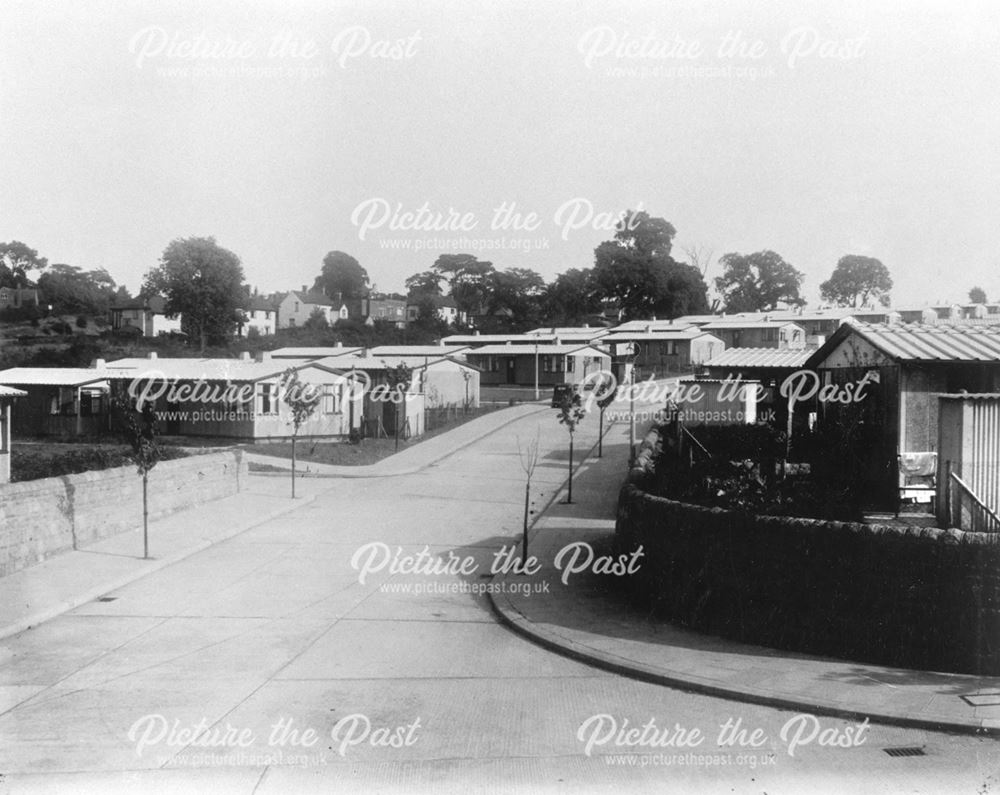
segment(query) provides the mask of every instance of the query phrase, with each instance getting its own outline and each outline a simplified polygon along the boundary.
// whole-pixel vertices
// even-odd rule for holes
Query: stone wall
[[[640,571],[628,579],[635,598],[676,624],[753,644],[901,667],[1000,676],[1000,535],[931,528],[869,525],[748,514],[681,503],[646,492],[659,440],[655,431],[647,437],[619,497],[616,535],[623,552],[642,545],[645,553]]]
[[[5,576],[64,551],[85,547],[95,541],[142,527],[142,480],[134,466],[113,469],[0,485],[0,576]],[[241,450],[193,456],[161,462],[149,473],[149,515],[151,520],[200,503],[236,494],[246,482],[247,466]]]

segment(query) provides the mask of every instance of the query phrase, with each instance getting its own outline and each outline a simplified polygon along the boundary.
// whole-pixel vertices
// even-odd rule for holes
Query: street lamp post
[[[630,360],[630,387],[629,391],[630,395],[630,405],[629,462],[630,466],[634,465],[635,459],[635,445],[636,441],[635,432],[635,360],[637,353],[638,344],[633,342],[629,344]]]
[[[534,389],[536,401],[540,399],[539,382],[539,354],[538,339],[536,334],[535,343],[535,389]]]

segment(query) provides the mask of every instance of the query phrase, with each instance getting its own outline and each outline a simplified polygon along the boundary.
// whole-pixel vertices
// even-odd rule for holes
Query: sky
[[[862,254],[882,259],[894,277],[894,304],[964,299],[974,284],[1000,299],[1000,4],[992,2],[798,2],[761,4],[752,2],[481,2],[309,2],[264,0],[173,2],[0,2],[0,240],[21,239],[51,261],[104,269],[135,292],[173,238],[210,235],[241,258],[248,282],[264,293],[312,284],[328,251],[342,250],[358,258],[379,290],[402,291],[406,276],[428,269],[441,253],[472,253],[500,268],[531,267],[549,281],[565,269],[592,267],[594,247],[612,237],[626,210],[642,209],[676,227],[675,258],[693,248],[709,256],[708,280],[722,272],[717,260],[725,253],[772,249],[805,274],[804,294],[813,304],[841,255]]]

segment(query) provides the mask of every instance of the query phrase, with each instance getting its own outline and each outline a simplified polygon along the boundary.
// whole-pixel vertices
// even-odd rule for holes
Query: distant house
[[[165,313],[165,300],[157,295],[149,298],[138,298],[131,301],[111,306],[109,310],[112,330],[119,331],[133,329],[147,337],[154,337],[160,334],[181,333],[181,314],[169,318]]]
[[[273,335],[277,329],[278,307],[276,303],[270,299],[260,296],[253,296],[242,309],[247,318],[246,323],[240,325],[238,329],[238,336],[246,336],[252,332],[264,336]]]
[[[893,309],[900,315],[900,321],[904,323],[933,324],[937,322],[938,318],[937,312],[932,308],[928,306],[917,307],[915,306],[900,306]]]
[[[37,306],[39,302],[37,289],[33,288],[0,287],[0,309],[19,308],[30,305]]]
[[[670,330],[648,331],[643,330],[625,331],[614,330],[600,340],[601,344],[610,346],[617,362],[634,365],[636,380],[689,371],[694,367],[722,352],[726,346],[720,337],[696,326]],[[626,377],[626,367],[620,367],[616,375],[620,378]]]
[[[288,328],[301,327],[317,310],[331,326],[342,317],[346,318],[347,310],[343,305],[339,306],[322,292],[308,290],[304,284],[300,291],[291,291],[281,296],[278,303],[278,328]]]
[[[466,319],[465,311],[460,311],[454,298],[450,296],[434,296],[433,299],[436,307],[438,319],[452,325],[464,323]],[[418,319],[420,307],[416,300],[410,299],[406,305],[406,322],[412,322]]]
[[[588,375],[601,370],[610,372],[611,356],[607,351],[588,345],[540,344],[536,345],[490,345],[466,351],[466,359],[481,370],[481,384],[490,386],[503,385],[516,385],[529,386],[535,384],[548,385],[582,382]]]
[[[64,437],[100,435],[108,429],[108,383],[101,359],[96,368],[22,367],[0,371],[0,385],[20,390],[24,396],[15,403],[11,412],[12,434],[20,438],[41,436]]]
[[[368,325],[374,325],[375,321],[389,322],[400,328],[405,327],[407,320],[407,301],[403,298],[385,295],[373,294],[365,298],[352,299],[345,302],[348,309],[350,318],[359,320]]]
[[[866,491],[877,506],[887,510],[897,506],[901,489],[906,487],[906,476],[920,466],[933,471],[938,441],[938,395],[945,393],[983,393],[1000,391],[1000,326],[949,324],[872,324],[850,323],[841,327],[826,344],[809,356],[804,368],[817,371],[824,382],[838,387],[869,378],[865,399],[845,404],[830,402],[819,404],[820,418],[857,431],[855,456],[864,463]]]
[[[743,320],[735,318],[731,319],[727,319],[702,325],[700,329],[711,333],[722,339],[727,349],[741,347],[787,349],[800,349],[806,347],[806,333],[804,328],[797,323],[784,320]]]
[[[935,313],[938,320],[956,320],[963,318],[963,307],[957,304],[944,304],[930,307]]]
[[[26,396],[26,392],[7,386],[0,386],[0,484],[9,482],[11,477],[11,441],[12,437],[11,426],[11,406],[18,399]]]

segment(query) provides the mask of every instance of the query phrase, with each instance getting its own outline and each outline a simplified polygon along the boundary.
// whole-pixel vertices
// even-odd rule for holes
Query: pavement
[[[556,652],[524,640],[498,621],[488,595],[497,563],[520,537],[525,499],[524,447],[538,438],[540,455],[528,499],[542,517],[534,526],[531,551],[550,567],[557,539],[600,546],[611,541],[613,499],[627,460],[627,425],[612,426],[602,460],[595,459],[596,421],[589,417],[576,432],[574,505],[566,505],[567,435],[549,409],[505,425],[506,417],[489,414],[451,440],[456,451],[442,459],[428,446],[423,470],[400,478],[303,478],[299,499],[289,499],[287,478],[251,477],[247,492],[153,523],[150,563],[141,561],[141,535],[125,534],[118,550],[93,548],[29,568],[0,598],[1,625],[18,620],[10,599],[28,601],[32,614],[80,605],[0,643],[0,793],[209,791],[261,795],[295,792],[703,792],[979,792],[994,789],[1000,768],[1000,745],[988,738],[874,724],[850,747],[829,743],[859,729],[853,722],[820,716],[824,740],[792,743],[787,738],[802,716],[758,703],[763,692],[791,685],[765,681],[788,654],[744,659],[736,646],[692,635],[683,647],[665,626],[655,644],[662,665],[684,656],[701,667],[687,682],[639,681],[629,645],[650,630],[644,616],[634,617],[611,589],[590,588],[583,573],[532,594],[538,606],[521,606],[535,631],[561,634]],[[691,691],[717,671],[712,655],[748,672],[746,691],[721,698]],[[602,644],[622,661],[574,660],[572,642]],[[431,571],[409,565],[420,558],[432,561],[473,561],[471,570]],[[635,747],[632,727],[656,725],[660,743]],[[721,729],[735,724],[764,739],[721,740]],[[702,731],[703,746],[686,746],[673,738]],[[866,717],[881,705],[875,687],[863,707]],[[918,747],[923,755],[898,757],[888,750]],[[586,602],[584,610],[565,604],[565,594]],[[604,729],[610,722],[623,729],[614,739]]]
[[[331,466],[299,463],[295,500],[291,501],[288,474],[250,476],[250,485],[238,494],[195,506],[149,522],[150,559],[143,559],[141,526],[81,549],[64,553],[0,579],[0,639],[17,634],[253,528],[310,504],[324,487],[310,477],[366,478],[389,477],[416,473],[513,422],[543,411],[542,405],[521,405],[487,414],[369,466]],[[247,453],[247,461],[291,468],[290,460]]]
[[[503,624],[543,647],[605,671],[682,690],[755,704],[923,729],[978,734],[1000,732],[1000,679],[897,669],[771,650],[698,634],[656,620],[626,603],[619,578],[586,570],[569,576],[551,565],[536,574],[498,574],[493,581],[508,584],[489,593],[493,608]],[[292,501],[287,478],[252,477],[246,491],[150,522],[151,559],[143,560],[141,530],[118,535],[82,550],[66,553],[0,580],[0,637],[8,637],[100,598],[189,557],[292,512],[301,512],[337,485],[326,478],[302,478],[297,485],[298,498]],[[546,502],[539,507],[530,532],[530,554],[550,563],[566,545],[587,542],[597,555],[611,553],[616,495],[624,476],[628,454],[627,425],[621,422],[607,431],[603,458],[596,458],[596,435],[579,435],[573,504],[565,504],[565,465],[553,459],[546,468]],[[383,478],[424,471],[428,476],[449,455],[460,472],[469,453],[457,454],[481,440],[514,423],[551,410],[528,404],[488,414],[368,467],[325,467],[314,474],[348,478]],[[547,584],[545,593],[518,591],[510,585],[525,580]],[[443,472],[435,480],[455,478]]]
[[[774,707],[924,729],[977,734],[1000,734],[1000,678],[899,669],[758,647],[688,631],[652,617],[628,604],[617,577],[583,572],[562,579],[563,573],[553,568],[535,575],[549,581],[549,592],[541,596],[505,589],[490,595],[501,621],[540,645],[586,663],[627,676],[680,689]],[[577,477],[572,505],[553,501],[535,523],[529,534],[529,554],[550,561],[565,545],[583,540],[590,544],[596,556],[611,555],[617,494],[626,474],[627,444],[606,444],[603,459],[589,458]],[[530,579],[522,575],[500,574],[497,579],[511,583]]]
[[[547,401],[544,405],[537,403],[526,403],[503,409],[481,416],[454,429],[434,436],[370,465],[357,466],[347,465],[332,465],[299,460],[296,464],[296,472],[311,477],[365,478],[380,477],[395,477],[413,474],[478,441],[486,435],[527,417],[551,410]],[[292,462],[289,458],[246,452],[247,462],[290,470]]]

